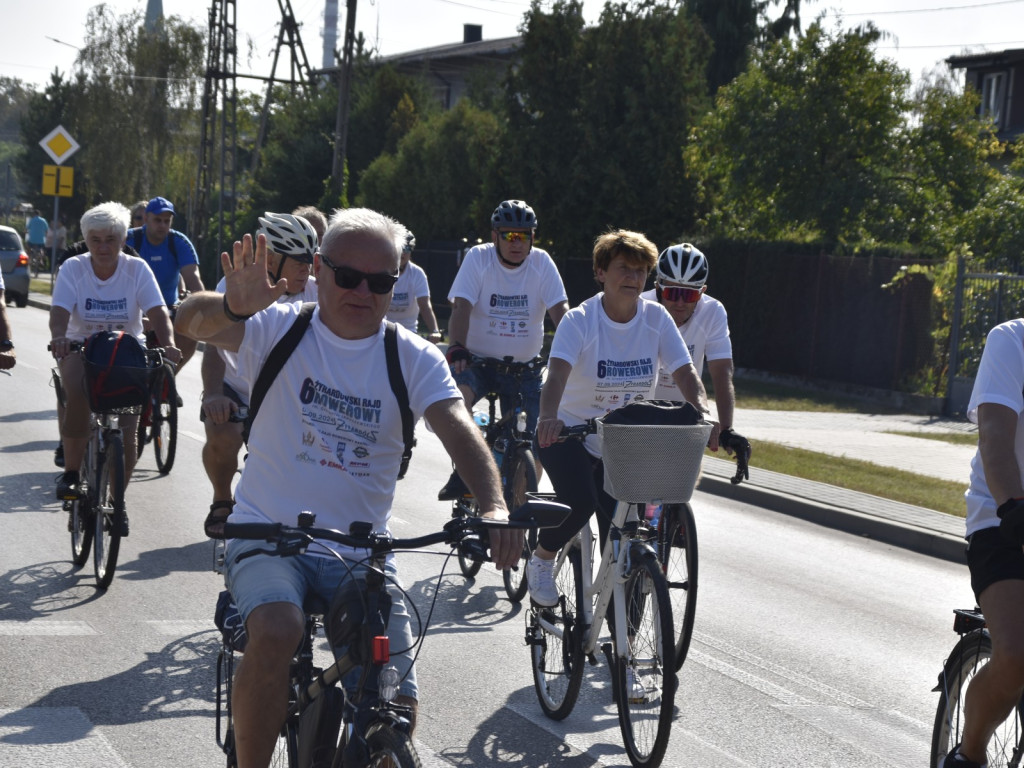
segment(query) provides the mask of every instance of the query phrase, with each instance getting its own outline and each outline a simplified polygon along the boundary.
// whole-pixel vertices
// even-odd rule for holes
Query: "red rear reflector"
[[[384,664],[388,662],[390,658],[389,643],[389,638],[386,636],[375,636],[373,639],[373,647],[372,651],[373,657],[374,664]]]

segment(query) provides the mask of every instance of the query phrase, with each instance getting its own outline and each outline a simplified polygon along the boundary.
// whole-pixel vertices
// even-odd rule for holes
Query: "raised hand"
[[[227,305],[235,315],[243,317],[254,314],[274,304],[287,290],[287,281],[283,278],[272,285],[268,276],[266,237],[262,234],[258,235],[254,248],[252,236],[246,233],[240,241],[234,241],[232,254],[222,253],[221,258],[222,267],[225,277],[225,293]]]

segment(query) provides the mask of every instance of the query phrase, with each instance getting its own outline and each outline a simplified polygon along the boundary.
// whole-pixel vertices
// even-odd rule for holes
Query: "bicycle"
[[[38,277],[39,273],[49,271],[49,257],[46,246],[31,243],[26,245],[29,257],[32,277]]]
[[[146,445],[152,442],[158,470],[162,475],[169,474],[175,461],[178,432],[178,415],[176,382],[173,365],[165,361],[154,375],[150,393],[140,415],[137,433],[138,456],[141,457]]]
[[[944,664],[934,691],[940,694],[933,730],[930,760],[930,768],[941,768],[943,761],[950,750],[962,741],[964,698],[969,683],[991,657],[992,645],[984,616],[979,609],[954,609],[954,629],[960,637]],[[990,768],[1020,767],[1024,758],[1024,696],[1010,715],[994,732],[987,749],[987,763]]]
[[[659,766],[667,748],[677,685],[676,644],[668,580],[652,544],[651,529],[644,520],[647,503],[688,502],[699,473],[700,463],[712,424],[674,428],[670,446],[651,446],[651,431],[666,429],[605,424],[599,418],[581,426],[563,428],[562,439],[581,439],[597,431],[603,444],[606,491],[618,500],[596,575],[593,567],[595,539],[591,521],[556,555],[554,572],[560,600],[553,608],[533,605],[527,615],[526,641],[530,651],[535,690],[542,709],[551,719],[562,720],[572,712],[582,686],[584,658],[594,666],[604,620],[608,618],[613,642],[601,646],[612,674],[612,687],[624,743],[630,762],[635,766]],[[650,456],[672,456],[679,459],[680,472],[663,473]]]
[[[491,368],[500,374],[513,376],[515,383],[515,395],[502,399],[495,391],[485,395],[488,402],[487,415],[479,414],[476,419],[498,467],[505,501],[508,509],[516,509],[538,488],[537,465],[532,446],[533,436],[525,431],[526,416],[522,393],[522,377],[544,365],[543,358],[539,357],[527,362],[515,362],[509,357],[503,359],[474,357],[474,362]],[[522,601],[527,591],[526,564],[536,543],[527,535],[519,565],[502,571],[503,584],[508,597],[514,604]],[[478,514],[475,499],[469,495],[453,501],[452,517],[470,517]],[[472,578],[479,572],[482,562],[460,552],[459,567],[466,578]],[[496,420],[496,403],[501,399],[502,418]]]
[[[85,564],[92,549],[95,576],[98,589],[107,589],[113,580],[122,537],[128,534],[128,521],[125,502],[126,477],[124,439],[119,422],[120,416],[139,412],[139,407],[126,398],[121,406],[98,402],[96,389],[91,384],[88,388],[90,403],[90,437],[80,470],[80,485],[77,499],[63,501],[63,509],[69,513],[68,527],[71,537],[72,564],[79,567]],[[147,368],[118,367],[120,374],[135,393],[145,391],[151,371],[163,363],[162,349],[146,350]],[[84,357],[84,345],[74,341],[70,346],[72,352],[82,354],[87,381],[94,382],[96,367]],[[62,407],[67,403],[58,367],[51,370],[54,385]]]
[[[288,711],[270,764],[289,768],[385,766],[412,768],[421,764],[411,737],[410,708],[395,701],[400,681],[398,671],[389,661],[387,614],[390,601],[383,565],[387,553],[445,544],[457,550],[470,549],[481,559],[488,557],[483,538],[491,528],[559,525],[569,510],[562,505],[531,501],[518,508],[508,522],[474,517],[451,518],[440,532],[399,540],[385,533],[372,532],[368,523],[353,523],[349,533],[314,527],[315,514],[300,512],[297,528],[277,523],[226,523],[225,537],[265,540],[275,548],[245,553],[239,557],[253,555],[294,556],[318,540],[371,551],[364,579],[349,579],[329,605],[307,601],[304,637],[291,662]],[[219,746],[226,752],[228,768],[235,767],[231,690],[238,632],[226,630],[218,657],[216,738]],[[324,628],[335,655],[335,662],[326,668],[315,667],[312,647],[318,630]],[[348,692],[339,683],[351,670],[362,669],[356,689]],[[422,643],[430,619],[428,615],[413,646]]]

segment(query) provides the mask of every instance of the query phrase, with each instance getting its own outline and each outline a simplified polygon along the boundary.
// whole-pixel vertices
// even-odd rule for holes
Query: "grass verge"
[[[976,446],[978,442],[978,437],[977,432],[966,432],[962,433],[956,432],[942,433],[911,431],[887,431],[886,434],[891,434],[933,440],[957,445],[972,446]]]
[[[763,469],[832,485],[942,512],[964,518],[964,484],[928,477],[859,460],[833,456],[758,440],[755,445],[751,473]]]
[[[38,278],[30,278],[30,291],[47,295],[51,295],[51,283],[48,277],[46,279]]]

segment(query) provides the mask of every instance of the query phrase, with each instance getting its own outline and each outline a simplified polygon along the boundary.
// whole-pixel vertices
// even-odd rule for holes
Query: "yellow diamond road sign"
[[[40,145],[54,161],[58,165],[75,153],[81,147],[62,126],[58,126],[40,141]]]

